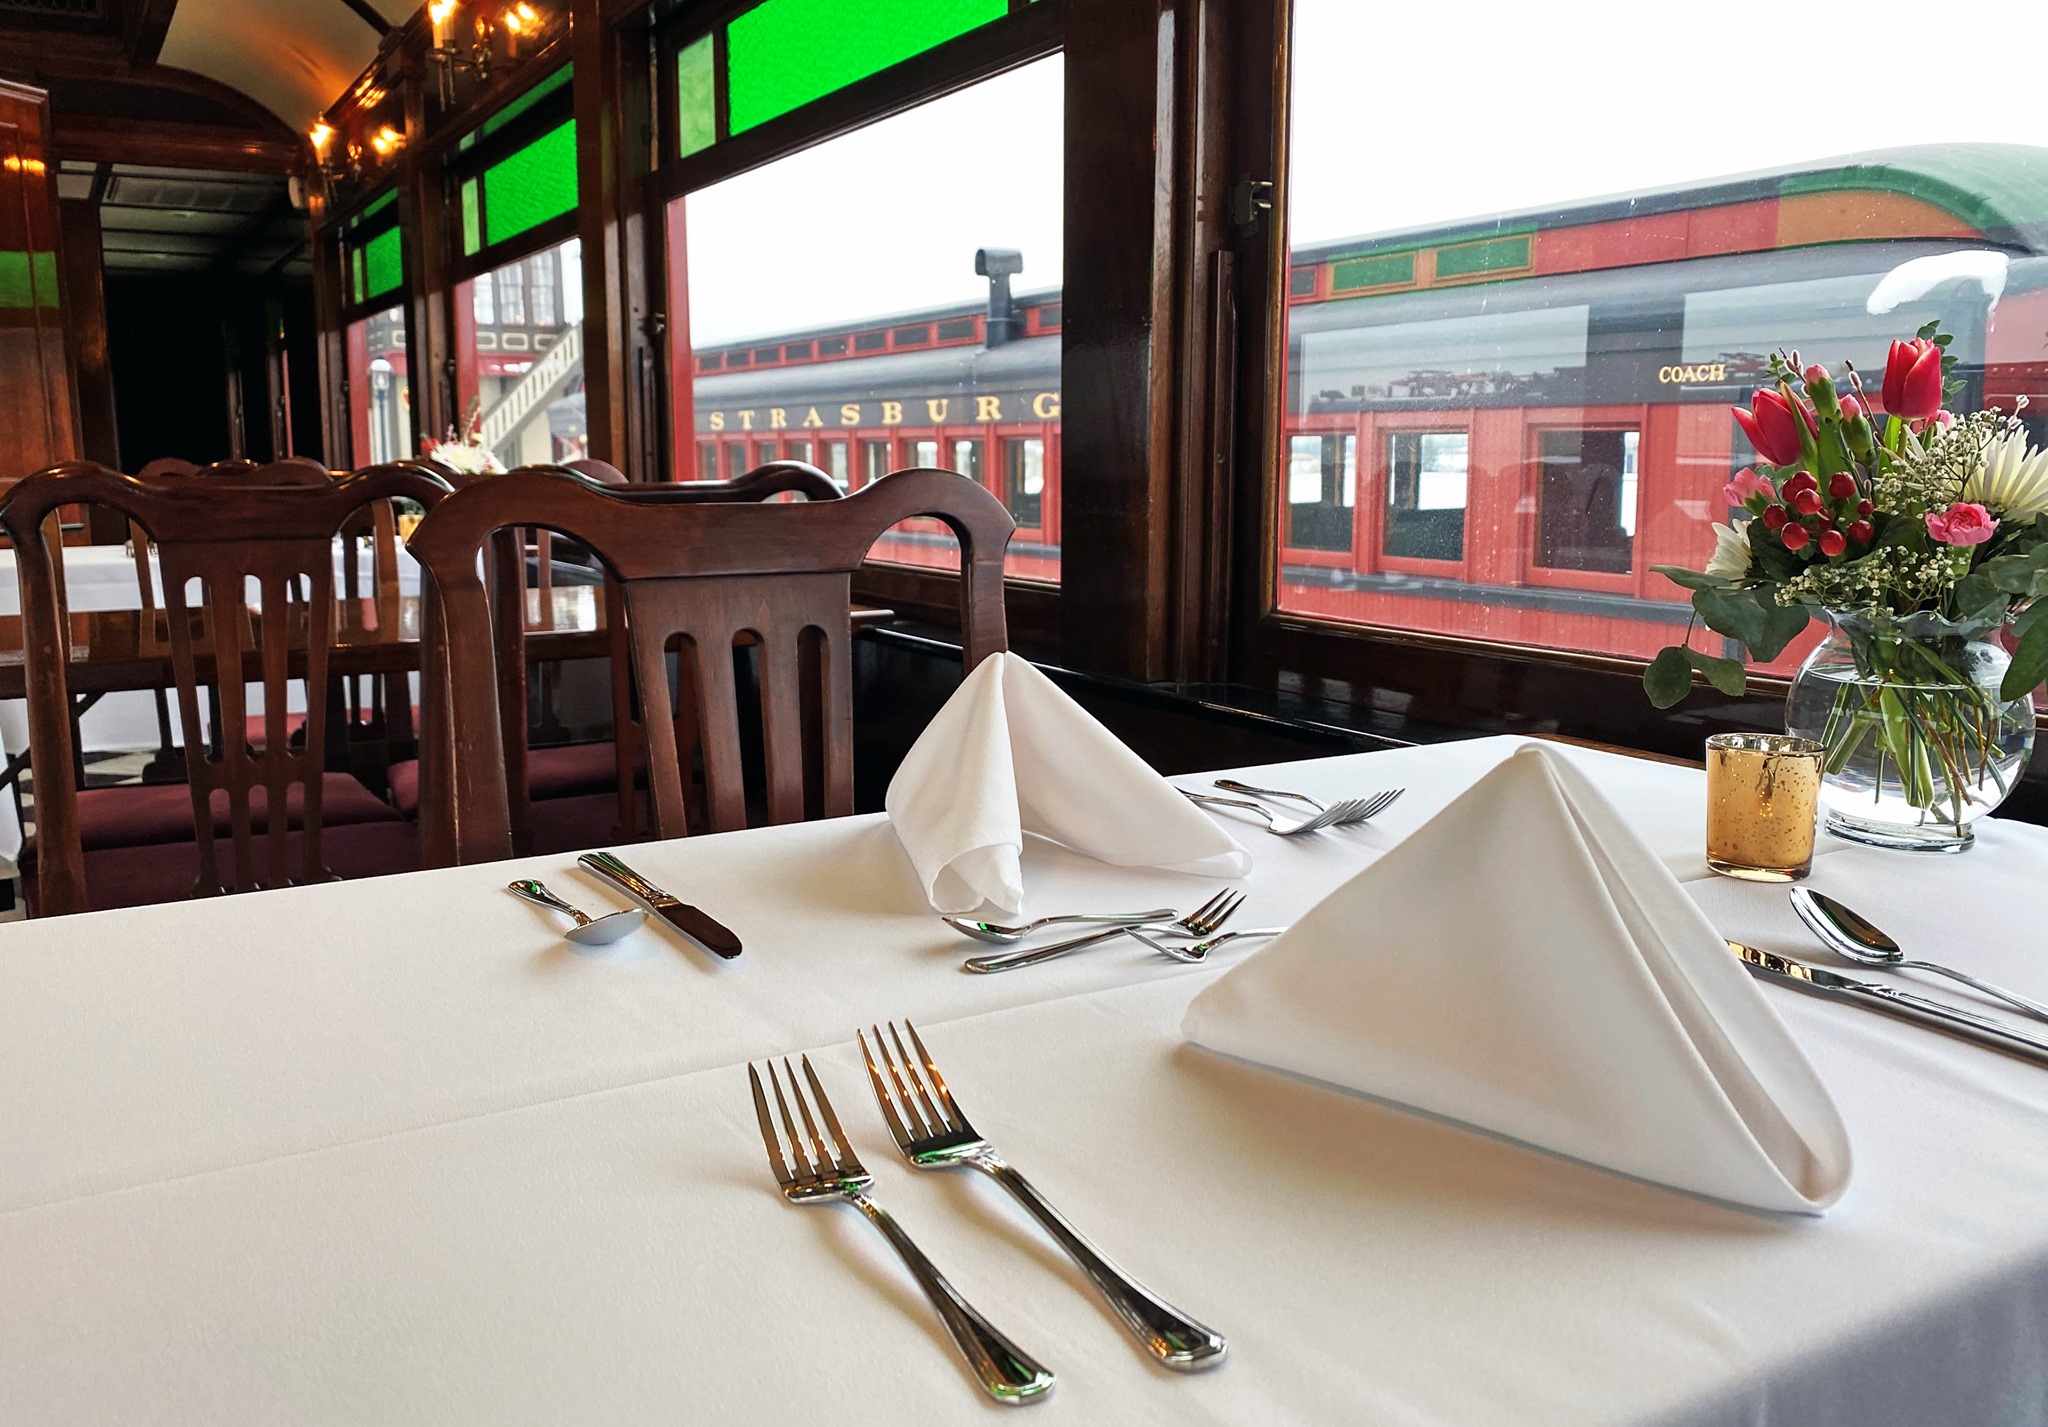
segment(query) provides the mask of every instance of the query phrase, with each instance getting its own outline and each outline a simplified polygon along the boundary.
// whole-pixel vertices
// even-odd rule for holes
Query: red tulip
[[[1910,420],[1932,418],[1941,407],[1942,391],[1941,349],[1930,340],[1917,338],[1909,342],[1894,341],[1890,346],[1882,389],[1882,397],[1887,413]]]
[[[1739,426],[1762,458],[1774,466],[1790,465],[1801,459],[1800,420],[1805,420],[1809,433],[1815,428],[1811,413],[1801,410],[1798,418],[1794,416],[1794,404],[1777,390],[1759,390],[1753,396],[1750,409],[1731,408]]]
[[[1818,544],[1823,555],[1830,558],[1841,555],[1847,547],[1847,539],[1841,531],[1836,529],[1828,529],[1819,536]]]
[[[1788,550],[1796,551],[1804,547],[1809,541],[1809,533],[1805,527],[1796,523],[1787,523],[1780,533],[1783,543]]]

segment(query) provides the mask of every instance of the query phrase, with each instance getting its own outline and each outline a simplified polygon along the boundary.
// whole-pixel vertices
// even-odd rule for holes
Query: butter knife
[[[1729,940],[1728,948],[1758,977],[1826,998],[1847,1002],[1932,1028],[2048,1066],[2048,1043],[1968,1010],[1896,989],[1888,985],[1859,980]]]
[[[592,852],[578,857],[581,865],[642,901],[660,917],[720,957],[729,960],[741,955],[742,943],[733,932],[708,914],[652,884],[614,856],[604,852]]]

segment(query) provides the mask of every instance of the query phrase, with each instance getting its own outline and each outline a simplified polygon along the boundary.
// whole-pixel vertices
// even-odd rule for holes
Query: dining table
[[[1262,945],[1237,941],[1190,965],[1123,938],[1003,976],[963,973],[970,943],[935,916],[885,815],[859,815],[622,848],[634,869],[724,921],[746,949],[726,962],[656,924],[606,949],[568,945],[558,918],[507,893],[509,879],[534,876],[594,913],[624,904],[569,857],[552,856],[0,926],[0,1422],[30,1425],[133,1423],[956,1423],[993,1415],[899,1261],[852,1209],[795,1209],[777,1193],[749,1094],[748,1063],[809,1060],[884,1203],[965,1296],[1059,1379],[1028,1412],[1059,1422],[1697,1427],[1982,1427],[2048,1421],[2048,1067],[1773,984],[1761,988],[1838,1103],[1856,1161],[1847,1194],[1822,1216],[1769,1215],[1675,1192],[1192,1046],[1180,1030],[1189,1001]],[[1397,845],[1525,741],[1494,737],[1175,777],[1190,790],[1223,775],[1328,798],[1407,790],[1369,824],[1288,839],[1216,810],[1254,864],[1236,881],[1100,863],[1034,838],[1023,853],[1028,915],[1195,905],[1226,884],[1246,893],[1236,926],[1286,925]],[[1856,906],[1909,949],[2036,995],[2048,994],[2048,829],[1991,817],[1966,855],[1931,858],[1823,839],[1808,884]],[[977,1129],[1130,1273],[1228,1338],[1220,1366],[1178,1375],[1150,1361],[1032,1220],[983,1176],[918,1174],[894,1151],[854,1034],[893,1019],[911,1022]],[[1704,862],[1701,770],[1561,744],[1728,938],[1836,968],[1775,887],[1713,876]],[[1900,973],[1857,971],[2002,1017],[1995,1004]],[[1411,894],[1454,897],[1488,871],[1472,866]]]

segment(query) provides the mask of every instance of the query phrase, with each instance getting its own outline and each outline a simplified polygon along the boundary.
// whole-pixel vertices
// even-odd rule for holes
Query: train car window
[[[1339,435],[1300,435],[1290,438],[1286,478],[1289,512],[1287,544],[1294,549],[1325,551],[1350,551],[1356,488],[1356,435]]]
[[[1459,38],[1455,112],[1442,105],[1443,74],[1426,65],[1382,67],[1361,101],[1360,56],[1440,51],[1440,20],[1425,7],[1364,6],[1353,0],[1291,0],[1284,263],[1276,263],[1275,405],[1263,427],[1275,497],[1258,512],[1276,571],[1257,608],[1319,621],[1641,659],[1684,635],[1689,593],[1653,572],[1656,566],[1704,567],[1731,512],[1722,489],[1757,457],[1729,413],[1768,385],[1773,352],[1856,369],[1873,385],[1889,344],[1934,323],[1951,336],[1958,407],[2048,410],[2048,117],[2030,96],[1996,85],[1964,109],[1871,108],[1862,76],[1889,62],[1877,29],[1842,29],[1819,11],[1774,12],[1774,46],[1831,55],[1800,96],[1806,113],[1857,113],[1855,127],[1650,122],[1599,146],[1575,142],[1578,117],[1557,105],[1557,75],[1608,73],[1631,58],[1622,0],[1591,0],[1568,34],[1534,10]],[[1711,115],[1753,55],[1737,30],[1688,28],[1686,64],[1657,69],[1657,113]],[[1957,0],[1942,25],[1955,34],[2007,34],[2032,11],[2015,0]],[[1358,123],[1430,114],[1430,142],[1377,146],[1369,173],[1359,165]],[[1789,674],[1823,634],[1818,622],[1763,672]],[[1347,501],[1344,443],[1355,436],[1364,491]]]
[[[813,443],[807,440],[797,440],[789,443],[788,459],[809,463],[813,461]]]
[[[981,440],[962,439],[953,441],[952,470],[979,483],[984,477]]]
[[[849,488],[850,468],[848,442],[841,440],[833,440],[825,442],[825,454],[824,469],[844,493]]]
[[[468,429],[458,435],[489,448],[506,467],[573,460],[588,455],[582,338],[582,275],[580,239],[573,239],[478,275],[457,285],[456,302],[467,305],[475,320],[455,354],[457,396]]]
[[[890,455],[889,442],[885,439],[865,439],[861,442],[863,484],[869,484],[890,473],[892,468]]]
[[[1388,434],[1385,465],[1385,517],[1381,548],[1384,555],[1402,558],[1460,561],[1464,558],[1464,533],[1468,502],[1470,438],[1466,432],[1403,432]]]
[[[1004,501],[1019,528],[1041,530],[1044,525],[1045,458],[1046,444],[1042,437],[1010,438],[1004,441]]]
[[[353,454],[358,465],[376,464],[412,456],[416,450],[411,410],[405,317],[402,303],[349,324],[346,333]]]
[[[745,474],[749,468],[746,453],[746,446],[744,442],[733,442],[725,444],[726,465],[725,476],[727,480],[737,479]]]
[[[717,478],[717,444],[713,442],[699,442],[696,446],[696,467],[692,478],[703,480],[713,480]]]
[[[1633,430],[1546,430],[1539,433],[1536,564],[1551,569],[1628,573],[1631,569],[1636,518],[1637,470],[1641,433]]]
[[[862,485],[900,467],[952,468],[993,485],[991,441],[1023,425],[1045,445],[1034,480],[1058,479],[1061,338],[1030,323],[1030,314],[1056,305],[1064,250],[1064,59],[1055,53],[679,194],[669,207],[668,291],[685,294],[670,325],[673,380],[693,383],[672,402],[695,427],[674,433],[674,461],[686,460],[689,442],[714,432],[778,432],[823,454],[834,479]],[[902,173],[905,155],[915,155],[919,171],[945,175],[946,198],[909,224],[841,224],[822,242],[814,225],[762,223],[763,212],[868,212],[876,173]],[[924,520],[888,532],[871,558],[933,569],[957,569],[958,542],[941,524]],[[1010,554],[1007,571],[1022,578],[1058,579],[1058,544],[1049,540]],[[727,354],[722,369],[707,370],[697,358],[713,350]],[[1056,490],[1042,498],[1056,510]]]

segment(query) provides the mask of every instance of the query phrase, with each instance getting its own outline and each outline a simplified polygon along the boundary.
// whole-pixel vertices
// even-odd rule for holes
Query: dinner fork
[[[993,954],[969,958],[963,963],[964,969],[977,973],[996,973],[1038,964],[1123,935],[1132,930],[1128,924],[1034,949],[997,955]],[[1234,914],[1244,899],[1245,893],[1224,889],[1180,920],[1164,925],[1152,924],[1154,930],[1203,938],[1217,930]]]
[[[1188,963],[1201,963],[1217,947],[1239,939],[1279,937],[1288,927],[1252,928],[1229,931],[1183,946],[1157,940],[1145,934],[1146,928],[1134,927],[1129,933],[1133,938],[1170,959]]]
[[[1228,792],[1240,793],[1270,799],[1283,799],[1297,801],[1318,812],[1326,811],[1326,804],[1306,794],[1285,790],[1265,788],[1226,778],[1217,778],[1213,785]]]
[[[753,1100],[768,1157],[784,1197],[798,1205],[838,1202],[852,1203],[882,1232],[926,1295],[984,1390],[999,1402],[1015,1405],[1034,1401],[1053,1386],[1054,1375],[1020,1349],[968,1304],[884,1209],[867,1194],[874,1177],[860,1164],[806,1055],[799,1060],[831,1140],[821,1135],[799,1081],[784,1057],[783,1072],[803,1123],[803,1134],[798,1131],[772,1060],[766,1064],[794,1172],[787,1161],[755,1065],[748,1065]],[[804,1151],[808,1138],[816,1163]]]
[[[1184,1372],[1207,1368],[1223,1360],[1226,1339],[1161,1299],[1102,1254],[970,1125],[913,1025],[902,1022],[917,1053],[913,1060],[893,1022],[887,1033],[873,1026],[874,1046],[858,1031],[876,1101],[905,1159],[920,1170],[943,1170],[968,1166],[986,1173],[1011,1193],[1076,1263],[1140,1343],[1164,1366]]]
[[[1305,819],[1292,820],[1279,817],[1261,804],[1247,800],[1228,798],[1182,789],[1183,795],[1198,804],[1243,809],[1255,813],[1265,821],[1270,832],[1283,837],[1290,837],[1336,827],[1363,823],[1382,812],[1401,796],[1405,789],[1388,790],[1367,797],[1344,799]]]
[[[1047,916],[1019,924],[1003,924],[945,915],[941,918],[947,925],[974,939],[1000,944],[1013,943],[1048,925],[1075,923],[1144,924],[1171,920],[1176,914],[1172,908],[1162,908],[1144,912],[1111,914],[1070,914]]]

